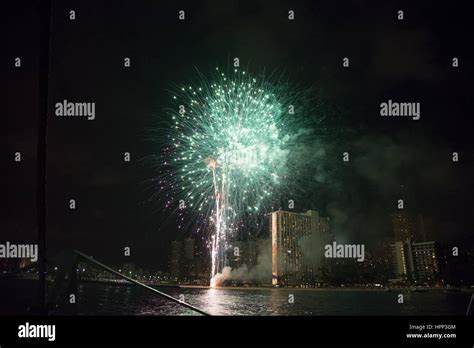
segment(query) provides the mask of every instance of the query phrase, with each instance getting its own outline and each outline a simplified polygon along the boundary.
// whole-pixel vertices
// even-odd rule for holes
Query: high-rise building
[[[320,238],[322,245],[322,249],[326,245],[332,243],[334,239],[330,231],[330,221],[329,217],[320,217],[319,220],[320,224],[319,225],[319,230]],[[324,270],[327,273],[332,271],[332,260],[324,257],[320,259],[321,263],[320,268],[320,270]]]
[[[403,241],[407,240],[413,241],[415,238],[415,222],[413,218],[404,212],[402,212],[391,214],[393,230],[395,239],[395,241]]]
[[[193,260],[195,255],[195,240],[192,238],[185,238],[183,242],[183,252],[184,260],[189,261]]]
[[[414,268],[413,255],[410,242],[407,240],[405,241],[396,241],[392,246],[392,259],[393,271],[396,276],[400,279],[404,281],[413,280],[414,274]]]
[[[397,241],[392,245],[393,261],[393,269],[395,274],[400,280],[407,281],[417,281],[421,282],[426,281],[433,281],[439,272],[438,256],[437,253],[435,241],[413,243],[408,239],[404,241]]]
[[[408,239],[413,242],[425,242],[433,237],[433,222],[432,218],[425,217],[421,214],[417,214],[416,217],[404,212],[399,212],[391,215],[393,231],[394,235],[395,241],[404,241]]]
[[[194,269],[195,263],[194,265],[195,251],[195,240],[192,238],[186,238],[183,242],[183,246],[182,265],[181,270],[182,268],[182,273],[181,278],[188,280],[194,278]]]
[[[324,246],[330,242],[329,231],[329,222],[328,218],[320,218],[318,212],[309,210],[305,213],[295,213],[281,210],[270,213],[272,217],[271,224],[272,254],[272,285],[307,286],[312,286],[321,278],[324,265]]]
[[[417,236],[416,240],[420,242],[424,242],[432,239],[433,237],[433,229],[434,231],[433,223],[433,219],[429,217],[425,217],[421,214],[418,214],[417,219]]]
[[[431,281],[436,277],[439,272],[438,251],[437,253],[436,245],[434,241],[429,241],[427,242],[413,243],[413,249],[415,268],[416,279],[420,281]]]
[[[250,268],[256,265],[259,252],[259,246],[257,240],[250,240],[246,241],[234,241],[229,251],[231,255],[229,256],[230,264],[233,268],[237,268],[246,265]]]
[[[201,281],[209,281],[211,270],[211,256],[207,244],[207,239],[203,236],[195,238],[195,244],[194,246],[195,250],[193,266],[193,275],[194,279],[197,279]]]
[[[177,281],[179,279],[181,271],[181,261],[183,245],[181,241],[172,241],[171,246],[170,270],[170,274],[171,278]]]
[[[195,268],[196,264],[195,259],[196,255],[195,244],[195,240],[192,238],[187,238],[181,241],[172,241],[171,247],[170,270],[170,275],[172,279],[179,281],[189,281],[195,278]]]

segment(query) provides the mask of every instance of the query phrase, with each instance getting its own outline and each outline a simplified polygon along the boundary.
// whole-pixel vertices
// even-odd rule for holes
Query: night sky
[[[277,71],[299,88],[315,88],[321,104],[312,120],[317,136],[308,151],[308,161],[317,165],[303,196],[295,198],[297,212],[313,208],[331,219],[336,239],[376,245],[391,235],[389,214],[395,211],[397,198],[404,197],[407,211],[434,217],[437,240],[472,248],[474,221],[473,180],[474,176],[472,94],[473,61],[471,13],[459,3],[376,1],[286,1],[255,1],[63,1],[52,1],[52,46],[50,65],[47,166],[47,248],[51,255],[65,248],[77,248],[105,262],[135,262],[151,268],[165,268],[171,240],[192,235],[193,231],[177,231],[175,222],[159,201],[150,201],[149,181],[157,172],[142,160],[161,151],[158,145],[148,140],[147,134],[165,117],[173,86],[195,82],[197,69],[206,74],[217,66],[228,67],[236,56],[249,72]],[[6,202],[1,221],[2,241],[34,243],[36,228],[36,155],[38,112],[38,1],[18,1],[9,5],[7,60],[7,111],[1,132],[7,144],[4,156]],[[64,100],[96,102],[96,119],[58,117],[54,116],[54,103]],[[389,100],[421,103],[421,119],[379,117],[379,104]],[[343,151],[351,152],[351,162],[342,164]],[[67,202],[73,197],[77,202],[77,209],[71,212]],[[132,247],[131,258],[122,257],[124,246]],[[453,151],[459,152],[460,161],[454,164],[450,158]],[[22,68],[14,68],[14,57],[22,57]],[[131,57],[131,68],[123,68],[123,57]],[[186,10],[186,21],[178,21],[179,9]],[[15,151],[22,152],[22,163],[13,161]],[[295,21],[287,21],[287,11],[295,10]],[[342,67],[343,57],[350,57],[350,68]],[[405,20],[397,21],[398,9],[404,10]],[[452,68],[452,57],[459,57],[459,68]],[[123,154],[131,152],[131,163],[123,162]],[[76,10],[76,21],[70,21],[68,11]]]

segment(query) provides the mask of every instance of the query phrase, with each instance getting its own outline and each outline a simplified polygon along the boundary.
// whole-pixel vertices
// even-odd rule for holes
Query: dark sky
[[[47,164],[48,248],[50,252],[72,247],[94,255],[99,260],[115,262],[130,261],[122,257],[124,246],[132,246],[131,261],[154,267],[162,267],[166,263],[170,240],[187,235],[178,231],[158,201],[149,202],[148,181],[156,172],[139,161],[160,151],[160,147],[146,140],[146,133],[163,119],[173,85],[191,82],[196,78],[196,67],[205,74],[216,66],[225,67],[236,56],[253,73],[277,70],[299,88],[316,87],[321,97],[321,110],[313,116],[318,135],[308,150],[308,162],[317,163],[304,197],[296,200],[297,210],[315,209],[332,218],[336,238],[375,244],[390,235],[389,214],[394,211],[397,197],[405,196],[408,211],[434,217],[438,239],[450,242],[472,243],[474,207],[473,196],[474,159],[472,149],[473,116],[472,79],[473,68],[471,11],[460,3],[376,1],[253,1],[52,1],[52,46],[50,67]],[[0,130],[6,141],[6,205],[1,222],[2,240],[34,242],[36,221],[36,152],[38,108],[38,1],[18,1],[8,9],[8,46],[5,52],[8,81],[6,125]],[[379,116],[379,104],[387,99],[421,103],[421,120],[387,119]],[[92,101],[96,103],[96,120],[54,117],[54,104],[65,99],[72,101]],[[340,160],[343,150],[351,153],[351,163],[343,166]],[[460,152],[460,163],[449,162],[453,151]],[[186,10],[186,22],[177,21],[177,11]],[[13,68],[14,57],[22,57],[22,69]],[[76,198],[77,210],[69,211],[67,201]],[[21,164],[12,161],[15,151],[23,153]],[[131,153],[132,161],[126,164],[121,157],[126,150]],[[296,21],[286,20],[289,8],[296,12]],[[342,57],[350,57],[350,69],[342,68]],[[132,65],[128,70],[123,67],[123,57],[130,57]],[[452,57],[459,57],[460,66],[455,70],[451,65]],[[76,12],[76,21],[70,21],[67,12],[73,8]],[[398,21],[396,11],[404,9],[405,21]]]

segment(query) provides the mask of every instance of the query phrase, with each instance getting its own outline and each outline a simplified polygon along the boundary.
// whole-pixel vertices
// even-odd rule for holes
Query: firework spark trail
[[[221,259],[220,251],[221,249],[221,243],[225,243],[225,226],[222,220],[223,216],[222,215],[223,211],[222,202],[222,198],[224,195],[224,190],[221,192],[219,191],[215,168],[216,164],[215,160],[210,160],[208,165],[212,171],[213,177],[214,190],[215,200],[215,223],[216,233],[212,236],[211,255],[211,287],[215,287],[215,275],[217,274],[220,267],[219,262]]]
[[[297,140],[305,131],[294,115],[289,115],[287,107],[291,104],[298,104],[298,99],[285,85],[271,82],[262,78],[257,79],[243,71],[235,70],[228,75],[218,72],[211,82],[201,76],[201,84],[197,87],[182,87],[173,98],[176,103],[175,108],[170,110],[171,122],[169,126],[167,149],[162,165],[165,170],[161,172],[159,180],[160,188],[166,191],[167,203],[181,199],[186,203],[186,213],[193,214],[194,219],[213,224],[214,230],[210,237],[211,259],[211,286],[220,286],[216,277],[227,264],[227,250],[237,230],[247,227],[249,218],[254,222],[264,213],[268,212],[269,205],[276,191],[287,192],[290,183],[295,181],[288,176],[294,173],[290,153]]]

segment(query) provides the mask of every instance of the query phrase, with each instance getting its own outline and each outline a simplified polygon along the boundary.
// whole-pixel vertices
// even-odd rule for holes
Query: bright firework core
[[[170,173],[164,181],[183,198],[189,208],[207,219],[204,223],[211,223],[213,227],[209,240],[212,260],[211,271],[211,286],[220,286],[219,275],[227,264],[227,254],[232,237],[249,216],[260,216],[268,211],[268,204],[277,188],[281,189],[281,182],[288,174],[287,162],[291,144],[295,139],[294,115],[289,115],[288,108],[292,101],[285,88],[280,88],[269,82],[251,77],[243,71],[233,70],[230,77],[220,72],[211,83],[203,78],[199,87],[182,87],[174,98],[177,104],[173,111],[170,138],[173,144],[170,158],[165,161],[171,168]]]

